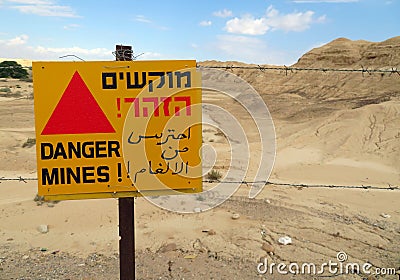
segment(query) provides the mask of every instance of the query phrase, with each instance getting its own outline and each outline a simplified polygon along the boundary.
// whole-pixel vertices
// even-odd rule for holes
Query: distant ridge
[[[392,67],[400,67],[400,35],[381,42],[370,42],[363,40],[352,41],[346,38],[339,38],[334,40],[329,43],[318,48],[315,48],[303,55],[294,66],[299,67],[337,67],[360,68],[361,66],[373,68]]]

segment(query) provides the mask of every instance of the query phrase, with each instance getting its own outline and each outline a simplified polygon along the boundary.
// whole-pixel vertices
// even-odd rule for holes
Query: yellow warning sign
[[[200,152],[201,144],[201,76],[196,70],[196,62],[191,60],[176,60],[172,61],[67,62],[33,62],[35,121],[37,147],[38,185],[39,194],[49,199],[78,199],[171,194],[177,191],[185,193],[201,192],[202,186],[202,176]]]

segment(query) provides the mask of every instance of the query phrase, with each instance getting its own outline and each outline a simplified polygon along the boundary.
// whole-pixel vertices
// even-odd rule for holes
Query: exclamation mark
[[[122,164],[120,163],[118,163],[117,174],[118,178],[118,182],[122,182]]]
[[[121,102],[120,98],[118,98],[116,99],[117,103],[117,111],[118,109],[117,117],[120,118],[121,118],[121,112],[120,114],[121,106]]]

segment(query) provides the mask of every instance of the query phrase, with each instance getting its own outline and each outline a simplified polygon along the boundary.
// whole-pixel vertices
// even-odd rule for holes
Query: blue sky
[[[344,37],[354,40],[360,39],[377,42],[400,35],[400,0],[281,0],[277,1],[255,0],[246,1],[242,0],[164,1],[155,0],[151,1],[59,0],[0,0],[0,58],[23,58],[37,60],[63,60],[58,57],[69,54],[76,55],[86,60],[114,60],[112,53],[116,44],[132,45],[136,54],[144,53],[139,59],[186,59],[227,61],[232,60],[261,64],[292,65],[305,52],[340,37]]]

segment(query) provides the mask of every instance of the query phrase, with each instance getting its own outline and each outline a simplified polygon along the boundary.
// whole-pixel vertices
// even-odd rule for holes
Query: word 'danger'
[[[120,143],[117,141],[89,141],[85,142],[67,142],[66,144],[59,142],[55,144],[44,142],[40,143],[40,155],[42,160],[56,159],[60,158],[64,159],[81,158],[96,158],[117,157],[121,157],[119,149],[120,149]]]
[[[102,88],[107,90],[112,89],[117,89],[119,85],[118,80],[125,82],[123,84],[125,89],[141,89],[148,85],[149,87],[149,92],[154,92],[154,81],[158,80],[157,83],[156,88],[160,89],[165,87],[170,89],[175,88],[190,88],[192,84],[192,79],[190,71],[186,71],[182,72],[180,71],[170,72],[172,71],[164,72],[159,71],[155,72],[149,71],[150,72],[143,71],[145,72],[102,72]]]

